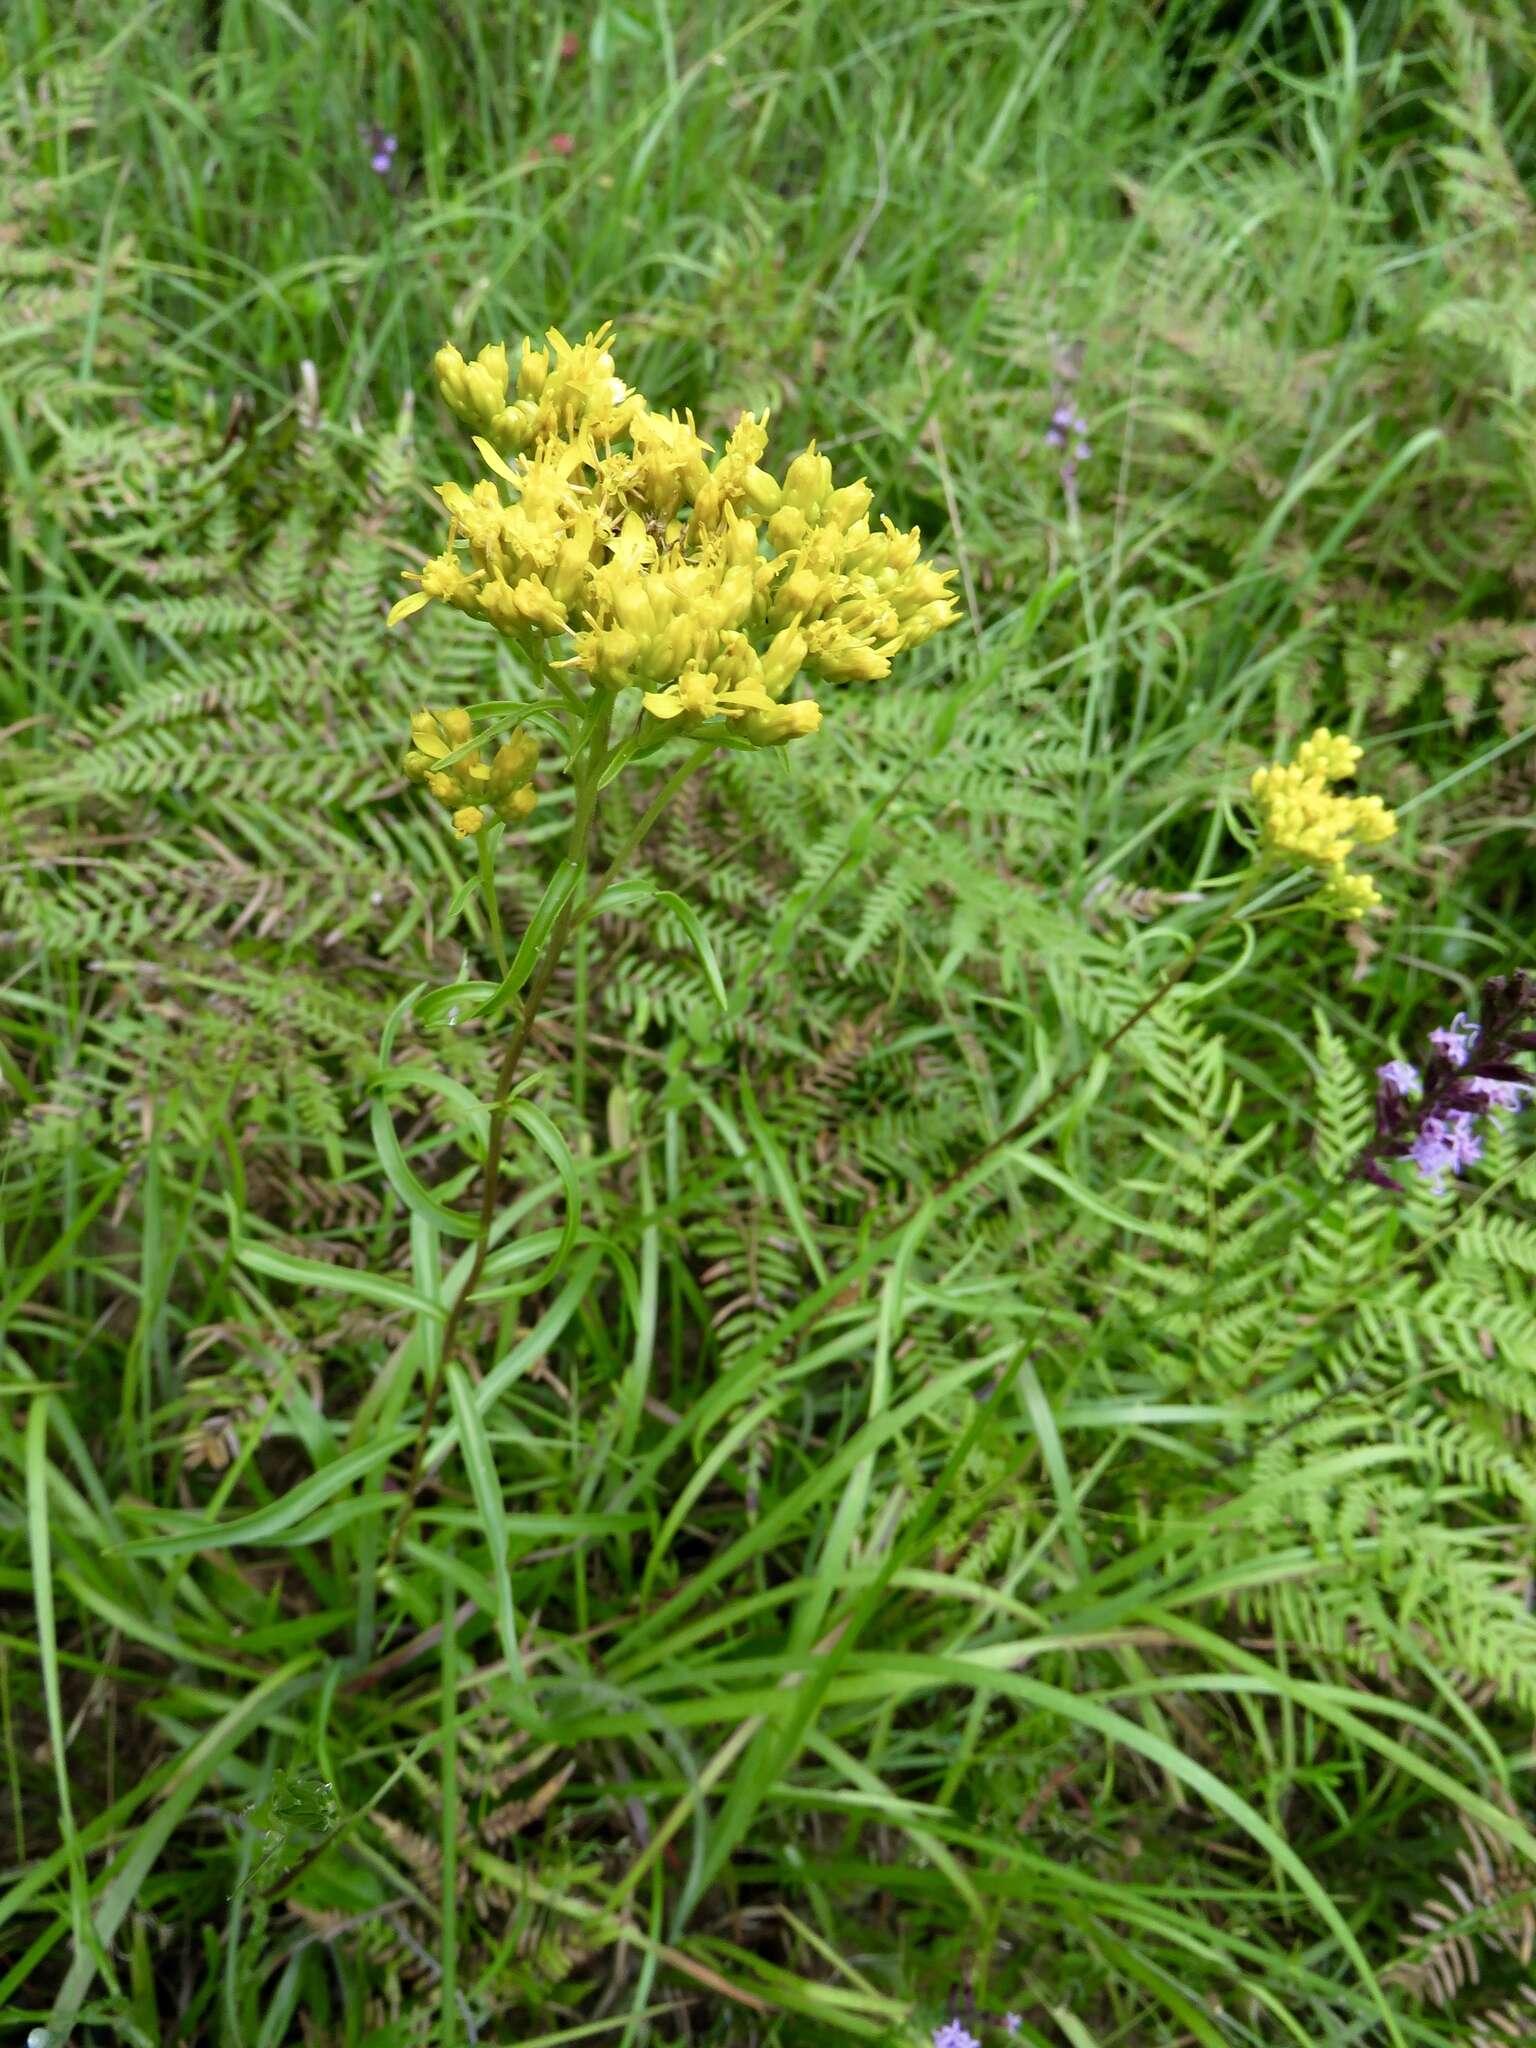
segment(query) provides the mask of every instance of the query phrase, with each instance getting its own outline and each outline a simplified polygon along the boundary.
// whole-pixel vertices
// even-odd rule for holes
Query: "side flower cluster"
[[[1481,1118],[1519,1112],[1536,1090],[1536,1079],[1513,1061],[1516,1052],[1536,1050],[1536,1031],[1520,1028],[1523,1019],[1536,1012],[1536,978],[1522,971],[1511,977],[1494,977],[1483,987],[1481,1024],[1458,1012],[1451,1025],[1429,1033],[1432,1052],[1422,1071],[1398,1058],[1377,1069],[1376,1137],[1354,1168],[1355,1175],[1398,1193],[1402,1185],[1386,1171],[1383,1160],[1407,1158],[1437,1193],[1443,1191],[1446,1174],[1458,1175],[1482,1157]]]
[[[1297,751],[1292,762],[1260,768],[1252,776],[1251,797],[1260,833],[1263,859],[1311,867],[1323,877],[1323,885],[1312,900],[1328,917],[1359,919],[1383,900],[1371,880],[1348,870],[1346,863],[1357,847],[1382,843],[1396,832],[1396,819],[1377,796],[1341,796],[1330,785],[1352,778],[1363,751],[1354,742],[1320,727]]]
[[[660,736],[710,725],[752,746],[780,745],[816,732],[822,713],[816,701],[789,695],[801,672],[832,682],[871,681],[888,676],[893,659],[951,623],[957,614],[950,578],[921,558],[921,535],[871,517],[872,493],[863,480],[836,488],[830,462],[811,445],[779,479],[763,467],[767,425],[745,412],[719,454],[697,434],[692,416],[660,415],[616,375],[606,325],[575,346],[552,328],[542,349],[525,340],[515,369],[503,344],[483,348],[472,362],[448,345],[434,359],[441,394],[472,433],[490,475],[468,488],[451,481],[437,487],[452,520],[445,550],[407,578],[419,586],[390,612],[391,624],[434,601],[450,605],[527,645],[567,637],[571,652],[553,666],[575,671],[599,691],[640,690],[642,712]]]
[[[409,780],[423,785],[452,815],[453,828],[462,837],[475,834],[493,817],[509,824],[528,816],[536,804],[536,792],[530,784],[539,755],[538,742],[520,727],[515,728],[487,763],[482,749],[473,746],[473,722],[463,709],[423,710],[411,718],[412,745],[402,764]]]

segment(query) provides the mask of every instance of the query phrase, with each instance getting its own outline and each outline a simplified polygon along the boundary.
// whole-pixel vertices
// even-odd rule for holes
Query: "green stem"
[[[438,1355],[413,1448],[410,1471],[391,1535],[386,1564],[393,1565],[421,1485],[427,1445],[440,1403],[446,1371],[469,1299],[482,1276],[496,1213],[501,1163],[508,1121],[508,1099],[538,1014],[571,931],[573,895],[558,918],[536,966],[516,1025],[506,1047],[498,1075],[490,1118],[481,1203],[469,1269],[445,1319]],[[566,858],[580,864],[586,860],[607,749],[611,707],[596,722],[575,764],[576,801]]]
[[[481,893],[488,919],[491,946],[496,963],[499,977],[504,980],[509,970],[495,882],[494,863],[488,832],[482,831],[476,838]]]
[[[689,779],[705,765],[715,751],[713,743],[706,742],[700,745],[689,759],[674,770],[621,843],[613,859],[588,896],[573,921],[573,929],[582,926],[594,914],[598,901],[615,880],[671,801]]]

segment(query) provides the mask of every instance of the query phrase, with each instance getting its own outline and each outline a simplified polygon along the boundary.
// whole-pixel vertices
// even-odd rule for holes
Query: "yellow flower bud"
[[[514,404],[501,410],[490,424],[489,432],[499,448],[508,453],[518,453],[527,447],[534,437],[539,419],[538,407],[530,400],[520,399]]]
[[[496,806],[497,815],[509,825],[517,822],[531,813],[537,802],[537,793],[531,785],[524,785],[514,790]]]
[[[529,339],[524,338],[516,385],[517,396],[520,400],[537,401],[543,393],[550,368],[548,353],[542,348],[535,348]]]
[[[809,530],[806,514],[797,506],[785,503],[769,520],[767,531],[770,545],[776,554],[781,554],[796,549],[803,543]]]
[[[1291,764],[1305,776],[1317,776],[1327,783],[1351,778],[1363,752],[1361,748],[1346,737],[1331,735],[1326,727],[1318,727],[1309,740],[1299,746]]]
[[[465,401],[464,373],[467,366],[461,352],[450,342],[441,347],[434,356],[433,368],[441,394],[452,410],[459,414]]]
[[[468,712],[456,707],[436,712],[436,719],[452,749],[466,744],[473,737],[473,724]]]
[[[812,636],[806,665],[829,681],[870,681],[882,679],[890,673],[889,650],[875,648],[834,629]]]
[[[491,425],[503,407],[504,393],[497,388],[494,380],[478,362],[467,365],[463,375],[465,402],[461,416],[472,419],[474,423],[483,427]]]
[[[832,492],[826,507],[827,515],[831,522],[845,532],[864,517],[873,500],[873,493],[865,480],[861,479],[854,483]]]
[[[784,499],[808,514],[822,511],[832,494],[832,468],[829,459],[817,453],[813,441],[807,449],[791,463],[785,477],[783,489]]]
[[[539,755],[539,743],[521,728],[516,728],[498,750],[493,759],[489,773],[491,792],[499,797],[528,782],[536,766]]]
[[[740,720],[738,730],[756,745],[783,745],[798,737],[808,736],[819,730],[822,716],[819,705],[812,700],[798,700],[791,703],[779,703],[747,712]]]
[[[785,619],[812,614],[816,610],[824,588],[822,579],[809,569],[801,569],[788,577],[780,587],[774,606],[776,616]]]
[[[564,631],[567,623],[565,608],[551,594],[542,581],[530,577],[522,580],[512,590],[513,601],[522,619],[542,633],[552,634]]]
[[[753,465],[747,469],[742,481],[743,496],[750,509],[760,516],[767,517],[778,511],[782,503],[783,494],[781,487],[771,474],[760,467]]]
[[[954,622],[959,613],[953,598],[928,604],[903,621],[899,631],[903,648],[912,649],[923,644],[936,633]]]
[[[452,815],[451,822],[454,830],[461,837],[471,836],[479,831],[485,822],[485,812],[477,806],[469,806],[456,810]]]
[[[726,530],[725,559],[732,566],[750,566],[759,559],[757,526],[752,522],[728,513]]]
[[[1333,866],[1324,885],[1311,900],[1325,916],[1345,921],[1361,920],[1383,900],[1374,883],[1366,876],[1349,873],[1341,863]]]
[[[483,584],[478,593],[481,614],[500,631],[513,635],[519,634],[525,630],[526,622],[517,602],[513,587],[499,576]]]
[[[764,685],[771,697],[780,697],[804,665],[808,649],[806,636],[796,628],[788,627],[777,633],[762,656],[762,674]]]
[[[567,539],[562,543],[553,568],[545,579],[554,598],[563,606],[569,608],[579,594],[590,570],[595,542],[595,522],[589,513],[577,518]]]

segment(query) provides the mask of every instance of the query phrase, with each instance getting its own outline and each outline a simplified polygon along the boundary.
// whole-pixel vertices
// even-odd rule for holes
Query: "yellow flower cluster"
[[[425,710],[413,715],[411,722],[412,746],[403,763],[408,779],[423,784],[452,814],[452,826],[461,837],[476,833],[494,817],[509,824],[527,816],[536,804],[536,793],[530,784],[539,753],[538,743],[520,727],[514,729],[487,764],[481,749],[470,747],[474,737],[473,722],[463,709]]]
[[[751,745],[776,745],[815,732],[822,713],[812,700],[786,701],[801,671],[835,682],[886,677],[895,654],[920,644],[957,616],[950,576],[921,559],[921,536],[869,518],[872,494],[863,481],[835,489],[830,462],[812,446],[791,463],[781,483],[763,467],[766,424],[745,413],[716,459],[689,416],[659,415],[616,376],[606,325],[575,346],[551,329],[546,349],[524,342],[515,375],[505,346],[485,347],[471,363],[449,345],[434,364],[445,402],[472,431],[494,480],[438,486],[453,523],[444,553],[407,577],[420,587],[392,609],[391,623],[437,599],[524,641],[569,634],[572,653],[555,666],[578,671],[606,691],[640,688],[646,715],[681,732],[720,719]]]
[[[1363,752],[1354,742],[1320,727],[1298,749],[1292,761],[1255,770],[1251,784],[1264,857],[1307,865],[1324,874],[1324,886],[1313,900],[1329,916],[1358,919],[1382,900],[1370,879],[1347,871],[1346,862],[1357,845],[1381,844],[1396,832],[1396,819],[1377,796],[1344,797],[1333,792],[1328,785],[1351,778]]]

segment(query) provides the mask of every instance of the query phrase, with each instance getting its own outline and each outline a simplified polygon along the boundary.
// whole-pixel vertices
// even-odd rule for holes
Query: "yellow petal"
[[[387,627],[393,627],[402,620],[423,608],[431,601],[427,594],[421,591],[416,591],[399,600],[391,609],[387,618]]]
[[[474,444],[486,466],[503,479],[514,484],[519,482],[517,475],[505,462],[499,453],[488,440],[480,436],[474,436]]]

